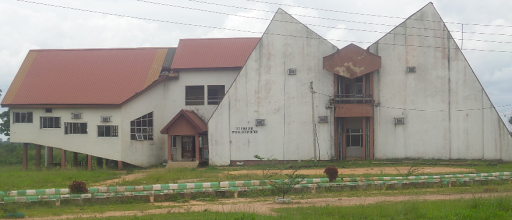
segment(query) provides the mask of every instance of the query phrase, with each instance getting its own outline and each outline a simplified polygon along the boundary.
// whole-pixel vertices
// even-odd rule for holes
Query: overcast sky
[[[103,48],[134,47],[176,47],[180,38],[233,37],[260,37],[276,10],[280,7],[289,13],[340,48],[355,40],[361,43],[355,43],[364,48],[377,40],[388,31],[428,3],[428,0],[364,0],[352,1],[330,0],[194,0],[147,0],[170,5],[161,5],[135,0],[32,0],[35,2],[148,19],[140,19],[80,11],[12,0],[0,0],[0,88],[5,94],[28,51],[32,49]],[[460,38],[464,37],[463,48],[468,49],[510,51],[508,52],[494,52],[463,50],[470,64],[502,117],[512,115],[512,12],[512,1],[502,0],[445,0],[432,1],[461,47]],[[482,34],[466,33],[462,36],[460,23],[464,23],[464,32],[476,32]],[[469,24],[486,24],[492,26],[476,25]],[[225,29],[234,29],[242,31],[230,31]],[[320,9],[338,10],[334,12]],[[480,40],[496,42],[484,42]]]

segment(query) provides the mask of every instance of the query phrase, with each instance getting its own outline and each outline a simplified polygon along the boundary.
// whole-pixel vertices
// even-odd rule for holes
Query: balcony
[[[335,105],[335,117],[373,117],[373,99],[372,94],[337,94],[334,99]]]
[[[337,94],[335,97],[335,104],[372,104],[373,100],[372,98],[372,94]]]

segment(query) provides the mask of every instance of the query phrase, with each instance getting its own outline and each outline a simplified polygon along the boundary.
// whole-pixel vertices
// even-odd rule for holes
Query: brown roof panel
[[[323,60],[323,69],[330,72],[352,79],[363,75],[381,68],[381,57],[363,49],[363,48],[353,44],[350,44],[345,47],[336,51],[332,54],[324,57]]]
[[[72,50],[31,50],[12,84],[6,95],[10,97],[2,101],[3,106],[36,104],[119,104],[151,84],[158,77],[168,49],[164,48],[136,48],[132,49],[94,49]]]
[[[249,56],[258,42],[260,38],[206,38],[204,39],[181,39],[178,46],[171,68],[172,69],[190,69],[213,68],[225,68],[240,67],[244,66]]]
[[[183,109],[175,115],[173,119],[167,123],[167,125],[162,128],[160,132],[162,134],[181,135],[183,134],[176,134],[172,132],[177,132],[181,133],[184,128],[178,127],[185,125],[182,123],[177,123],[181,117],[185,118],[188,123],[187,125],[191,126],[195,131],[197,133],[203,133],[207,131],[207,126],[205,122],[192,110],[189,110]]]

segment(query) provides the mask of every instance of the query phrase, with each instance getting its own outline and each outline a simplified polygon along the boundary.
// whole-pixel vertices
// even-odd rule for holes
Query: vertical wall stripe
[[[156,80],[158,77],[162,68],[163,63],[165,59],[168,49],[158,49],[150,71],[147,78],[144,88],[146,87]]]

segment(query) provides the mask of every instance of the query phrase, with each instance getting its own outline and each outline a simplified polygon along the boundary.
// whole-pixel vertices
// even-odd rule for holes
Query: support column
[[[92,155],[87,155],[87,163],[88,171],[91,171],[92,169]]]
[[[342,137],[343,138],[342,145],[342,160],[346,160],[347,159],[346,154],[347,154],[346,151],[346,118],[341,119],[343,120]]]
[[[118,170],[122,170],[123,168],[123,162],[119,160],[118,161]]]
[[[40,170],[41,168],[41,145],[36,145],[36,159],[35,164],[36,170]]]
[[[167,135],[168,139],[167,137],[168,147],[168,162],[171,162],[172,160],[172,138],[170,134]]]
[[[53,167],[53,147],[51,147],[47,146],[47,151],[48,149],[47,156],[48,161],[47,163],[49,167]]]
[[[66,150],[62,149],[61,150],[61,170],[65,170],[66,166]]]
[[[196,150],[195,155],[196,153],[195,157],[195,161],[199,162],[200,161],[199,158],[199,136],[197,133],[195,136],[195,152]]]
[[[75,167],[75,168],[79,166],[78,163],[78,154],[77,152],[73,152],[73,167]]]
[[[99,157],[96,157],[96,162],[97,168],[103,168],[103,158]]]
[[[27,170],[28,158],[28,143],[23,143],[22,146],[22,168],[25,172]]]
[[[362,120],[363,121],[362,130],[363,135],[362,140],[362,158],[360,159],[366,159],[366,141],[367,139],[366,134],[367,136],[366,127],[366,122],[367,118],[365,117],[363,117]]]

